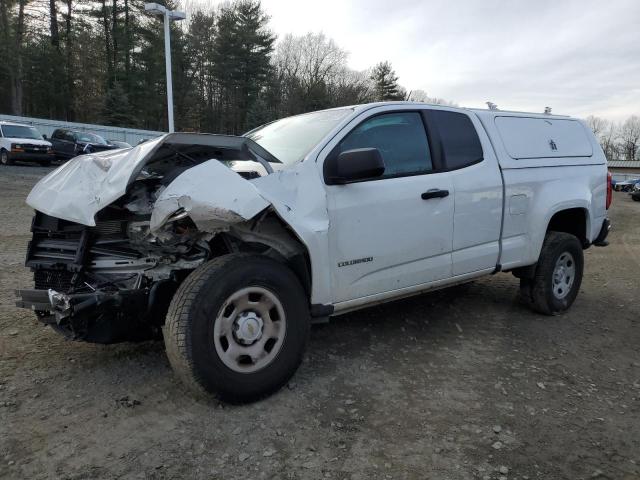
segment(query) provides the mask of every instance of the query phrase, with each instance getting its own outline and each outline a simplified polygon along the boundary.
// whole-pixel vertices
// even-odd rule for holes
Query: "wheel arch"
[[[209,242],[213,257],[235,252],[245,252],[260,253],[270,257],[289,267],[299,280],[310,302],[312,290],[312,278],[311,261],[308,248],[285,221],[281,219],[273,209],[267,209],[249,222],[231,226],[228,231],[215,235]]]
[[[585,249],[590,243],[589,237],[590,227],[589,209],[583,207],[572,207],[556,211],[548,220],[547,225],[546,232],[552,231],[568,233],[577,237]]]
[[[577,199],[573,201],[561,202],[548,209],[547,214],[543,217],[544,221],[536,227],[532,224],[535,229],[532,233],[532,243],[531,241],[532,253],[531,257],[534,263],[537,262],[546,236],[549,231],[556,231],[568,233],[575,235],[579,240],[584,248],[588,247],[590,243],[590,222],[589,203],[585,200],[579,200]]]
[[[529,257],[524,265],[537,263],[546,236],[548,231],[558,231],[572,234],[577,237],[584,248],[588,247],[592,239],[592,211],[593,193],[588,182],[585,182],[583,176],[569,181],[558,179],[546,182],[540,190],[536,192],[530,212],[530,219],[528,223],[529,235]]]

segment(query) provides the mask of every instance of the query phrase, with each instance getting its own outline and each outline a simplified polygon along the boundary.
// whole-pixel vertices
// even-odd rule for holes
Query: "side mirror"
[[[382,176],[385,170],[385,166],[384,161],[378,149],[374,148],[362,148],[344,151],[332,160],[333,165],[330,165],[331,174],[328,175],[328,184],[344,184],[360,180],[376,178]]]
[[[44,140],[47,140],[47,136],[48,135],[44,134],[42,136]]]

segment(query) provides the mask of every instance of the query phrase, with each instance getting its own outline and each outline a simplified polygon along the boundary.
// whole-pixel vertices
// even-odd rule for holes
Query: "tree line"
[[[590,116],[586,118],[587,123],[594,133],[600,144],[608,160],[640,160],[640,116],[632,115],[624,121],[618,123],[595,116]]]
[[[157,130],[167,130],[164,46],[162,19],[144,13],[144,0],[0,0],[0,113]],[[239,134],[272,119],[314,110],[382,100],[409,100],[454,105],[443,99],[430,97],[422,90],[407,91],[399,82],[390,62],[382,61],[365,71],[355,71],[347,66],[348,53],[324,34],[286,35],[278,39],[269,27],[269,18],[258,0],[236,0],[212,9],[191,8],[188,22],[175,22],[171,27],[175,117],[177,130]],[[609,159],[636,159],[640,157],[640,117],[634,116],[619,124],[592,116],[587,119]],[[172,10],[178,7],[176,0],[161,2]]]
[[[166,130],[166,90],[162,18],[144,14],[144,0],[0,0],[0,113],[158,130]],[[237,134],[273,119],[314,110],[380,100],[413,100],[447,103],[441,99],[430,99],[423,91],[409,92],[401,86],[391,64],[385,60],[365,71],[354,71],[347,66],[347,52],[322,33],[310,33],[300,36],[286,35],[278,39],[269,28],[269,18],[258,0],[236,0],[213,9],[192,11],[188,22],[174,22],[171,27],[171,41],[176,129],[184,131],[219,132]],[[179,6],[175,1],[167,0],[164,4],[172,10]]]

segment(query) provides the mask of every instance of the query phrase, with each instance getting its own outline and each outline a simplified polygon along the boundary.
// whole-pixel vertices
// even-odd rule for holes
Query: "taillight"
[[[609,208],[612,202],[612,174],[609,172],[607,172],[607,188],[606,205],[606,209],[610,209]]]

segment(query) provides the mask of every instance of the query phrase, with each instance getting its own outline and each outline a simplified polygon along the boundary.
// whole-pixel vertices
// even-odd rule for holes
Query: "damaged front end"
[[[28,248],[26,264],[34,273],[35,290],[19,290],[18,306],[34,309],[41,320],[70,338],[102,343],[149,338],[157,334],[172,294],[186,274],[210,257],[209,241],[213,234],[200,232],[187,218],[170,222],[153,235],[149,231],[149,217],[114,205],[99,214],[94,227],[77,224],[36,212],[32,226],[33,237]]]
[[[267,202],[248,179],[263,176],[276,160],[244,138],[208,135],[172,134],[136,150],[78,157],[43,179],[29,195],[28,203],[37,210],[31,226],[33,237],[28,247],[26,264],[34,273],[34,289],[17,291],[18,306],[34,310],[39,319],[70,338],[98,343],[146,339],[159,334],[171,298],[182,281],[189,273],[212,257],[238,249],[244,238],[260,238],[260,229],[269,227]],[[245,163],[239,174],[231,170],[238,163]],[[275,233],[271,241],[288,244]],[[298,253],[295,248],[289,248],[291,257]],[[255,220],[256,215],[262,219],[263,227]]]

